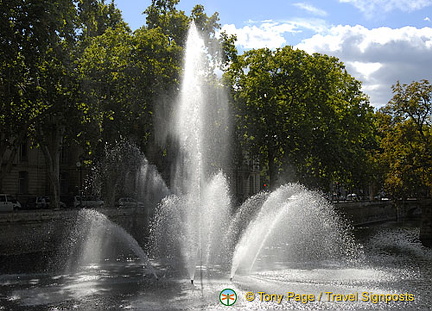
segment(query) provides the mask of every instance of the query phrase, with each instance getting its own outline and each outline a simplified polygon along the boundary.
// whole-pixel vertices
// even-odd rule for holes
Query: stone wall
[[[354,226],[379,222],[396,220],[407,217],[420,216],[422,207],[425,201],[417,200],[411,201],[372,201],[342,202],[334,204],[335,208],[350,221]]]
[[[18,254],[45,252],[55,252],[66,240],[71,229],[79,219],[78,215],[79,210],[39,210],[35,211],[23,211],[8,213],[0,213],[0,256],[8,256]],[[432,246],[432,206],[431,201],[410,201],[394,203],[390,201],[381,201],[379,202],[346,202],[334,204],[336,209],[348,219],[354,226],[364,224],[386,221],[395,220],[409,216],[421,209],[423,210],[423,216],[420,238],[424,245]],[[99,209],[98,211],[104,214],[112,221],[122,227],[134,237],[140,245],[145,245],[149,232],[149,221],[151,217],[147,209],[139,208],[131,208],[127,209]]]
[[[36,211],[22,211],[10,213],[0,213],[0,256],[26,253],[47,252],[55,251],[67,238],[70,231],[79,219],[78,214],[79,210],[38,210]],[[121,226],[128,232],[143,246],[148,235],[149,219],[149,214],[147,210],[142,208],[129,208],[127,209],[99,209],[98,211],[104,214],[113,222]]]
[[[379,201],[375,202],[347,202],[335,203],[334,205],[338,212],[344,216],[355,226],[364,224],[368,224],[376,222],[395,220],[398,218],[398,211],[392,203],[391,201]]]
[[[354,226],[359,225],[385,221],[397,220],[402,218],[413,217],[421,217],[420,233],[419,238],[423,245],[428,247],[432,247],[432,200],[412,200],[410,201],[402,201],[394,202],[390,201],[368,202],[350,202],[336,203],[335,206],[339,212],[347,218]]]

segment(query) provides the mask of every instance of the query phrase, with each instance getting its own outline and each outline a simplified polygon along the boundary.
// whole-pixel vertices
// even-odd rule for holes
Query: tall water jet
[[[209,59],[204,42],[193,23],[189,30],[184,59],[184,71],[181,86],[181,91],[171,119],[169,132],[174,141],[177,148],[171,183],[171,188],[174,195],[165,199],[157,212],[156,226],[153,231],[153,237],[160,241],[159,245],[166,244],[168,239],[175,239],[171,244],[179,244],[178,252],[180,252],[191,279],[194,280],[196,267],[200,266],[202,271],[203,267],[215,261],[219,256],[215,250],[216,245],[220,240],[222,229],[230,212],[230,202],[226,178],[222,171],[221,158],[216,156],[217,152],[222,155],[227,154],[223,151],[229,143],[223,138],[227,128],[227,103],[218,93],[216,82],[212,81],[215,75],[209,65]],[[174,237],[169,235],[172,229]],[[171,247],[167,251],[174,251]]]
[[[204,62],[204,56],[205,46],[193,24],[191,25],[188,36],[184,64],[184,75],[182,80],[180,97],[175,109],[173,117],[173,134],[178,144],[178,156],[173,179],[173,187],[175,192],[179,194],[189,194],[195,197],[200,197],[203,176],[204,154],[203,156],[204,139],[203,135],[204,117],[204,84],[205,75]]]

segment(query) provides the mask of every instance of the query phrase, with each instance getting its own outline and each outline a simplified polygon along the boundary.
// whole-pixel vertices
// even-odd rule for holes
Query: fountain
[[[209,97],[210,87],[206,81],[212,77],[206,65],[207,61],[204,43],[193,25],[189,33],[186,49],[184,74],[180,96],[174,111],[169,131],[178,146],[176,163],[171,184],[175,195],[164,200],[160,208],[157,222],[159,226],[155,228],[157,236],[162,239],[159,244],[164,247],[165,241],[176,235],[180,238],[173,244],[178,244],[180,253],[192,284],[194,279],[197,264],[202,267],[204,263],[208,265],[214,261],[219,249],[223,249],[218,234],[226,227],[228,217],[230,213],[230,202],[226,178],[218,166],[222,161],[215,156],[215,151],[220,154],[226,154],[225,146],[230,145],[227,141],[225,127],[226,119],[223,114],[227,109],[225,101],[213,100]],[[172,219],[167,216],[176,215]],[[165,252],[164,257],[170,256]],[[169,251],[174,250],[171,245]]]
[[[189,33],[186,50],[184,75],[180,97],[174,112],[170,129],[178,148],[172,184],[174,194],[164,199],[157,212],[153,232],[153,238],[158,258],[168,258],[177,252],[180,256],[192,283],[197,269],[202,273],[215,266],[226,265],[232,260],[231,279],[240,266],[249,266],[248,270],[252,269],[264,246],[290,244],[291,249],[297,246],[292,237],[300,238],[314,254],[307,255],[318,257],[324,253],[334,257],[349,253],[354,254],[355,243],[350,238],[342,222],[321,196],[295,184],[285,185],[269,195],[258,194],[258,197],[265,197],[260,204],[253,205],[255,212],[245,211],[252,209],[248,202],[239,208],[236,217],[231,202],[227,179],[220,166],[215,169],[214,156],[207,150],[216,150],[222,146],[226,146],[230,142],[211,139],[217,129],[213,125],[223,122],[215,112],[225,109],[226,102],[212,100],[208,95],[206,83],[208,72],[204,43],[193,25]],[[315,235],[326,235],[326,240],[318,239]],[[239,233],[240,225],[246,228]],[[218,107],[210,111],[209,107]],[[343,252],[340,245],[346,248]],[[212,165],[214,170],[208,170]],[[256,198],[251,200],[256,203]]]
[[[151,227],[147,254],[127,232],[97,211],[82,210],[66,244],[67,269],[60,272],[0,276],[0,309],[26,310],[30,308],[55,310],[64,309],[104,310],[108,309],[163,310],[223,309],[221,294],[230,295],[236,291],[235,308],[251,310],[289,309],[294,310],[425,309],[432,303],[430,288],[432,251],[423,248],[414,238],[416,228],[406,224],[391,224],[378,227],[353,229],[320,194],[297,184],[286,184],[271,192],[261,192],[249,198],[240,206],[233,205],[229,188],[229,179],[224,172],[225,155],[229,153],[228,130],[226,101],[208,83],[211,73],[206,65],[209,60],[205,52],[205,45],[193,25],[189,31],[181,93],[168,125],[168,132],[177,149],[169,192],[155,170],[145,160],[139,176],[147,176],[156,182],[152,183],[151,198],[164,197],[158,205]],[[108,260],[105,252],[121,246],[134,253],[136,258]],[[121,245],[114,246],[114,239]],[[393,301],[382,301],[390,297]]]

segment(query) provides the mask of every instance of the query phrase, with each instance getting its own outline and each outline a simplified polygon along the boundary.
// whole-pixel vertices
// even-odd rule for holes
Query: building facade
[[[23,205],[29,198],[37,196],[50,196],[52,192],[47,170],[47,166],[45,160],[43,152],[38,148],[32,148],[28,140],[20,146],[14,160],[10,171],[3,180],[1,193],[10,194],[16,197]],[[77,146],[70,146],[62,148],[60,156],[60,194],[61,196],[70,198],[86,191],[82,191],[86,180],[90,180],[89,175],[92,170],[83,163],[83,153],[81,148]],[[245,153],[241,162],[229,171],[231,192],[236,205],[240,204],[250,197],[258,192],[262,189],[260,174],[260,168],[259,161],[251,158]],[[6,169],[6,163],[2,163],[1,168],[2,170]],[[90,186],[88,192],[92,191]],[[8,154],[4,157],[8,159]]]
[[[48,177],[46,164],[44,156],[42,152],[39,148],[32,148],[29,141],[25,141],[20,147],[14,159],[10,170],[3,179],[1,192],[14,195],[22,204],[28,197],[37,196],[50,196],[51,189]],[[84,167],[76,164],[80,161],[81,150],[76,146],[66,147],[61,151],[60,158],[60,185],[61,195],[70,195],[77,194],[82,184],[81,180],[87,173]],[[6,170],[6,163],[1,163],[1,169]],[[8,158],[8,153],[4,158]]]

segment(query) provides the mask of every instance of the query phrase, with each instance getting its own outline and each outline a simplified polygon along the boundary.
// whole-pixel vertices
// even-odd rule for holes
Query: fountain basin
[[[329,262],[280,262],[278,266],[270,269],[258,264],[255,271],[249,274],[237,274],[230,283],[228,271],[217,267],[205,270],[202,281],[197,279],[192,287],[184,271],[176,270],[153,263],[160,277],[158,281],[136,260],[105,261],[101,263],[85,266],[81,270],[71,274],[62,274],[54,272],[46,272],[19,274],[1,274],[0,279],[0,305],[10,310],[72,310],[76,309],[81,310],[200,310],[205,309],[222,310],[226,308],[219,300],[218,295],[224,288],[231,288],[237,293],[238,298],[234,306],[236,310],[383,310],[427,310],[432,303],[430,280],[432,276],[432,270],[429,263],[432,258],[432,252],[412,238],[418,233],[418,223],[388,223],[382,225],[358,228],[355,233],[357,241],[362,242],[365,254],[364,258],[353,263]],[[414,295],[414,301],[371,302],[361,300],[364,293],[383,295],[399,295],[408,293]],[[287,293],[318,296],[323,292],[322,301],[297,301],[293,299],[287,300]],[[329,301],[326,292],[343,295],[358,294],[359,301]],[[260,293],[284,295],[282,302],[260,300]],[[246,300],[246,294],[252,292],[256,296],[253,301]]]

